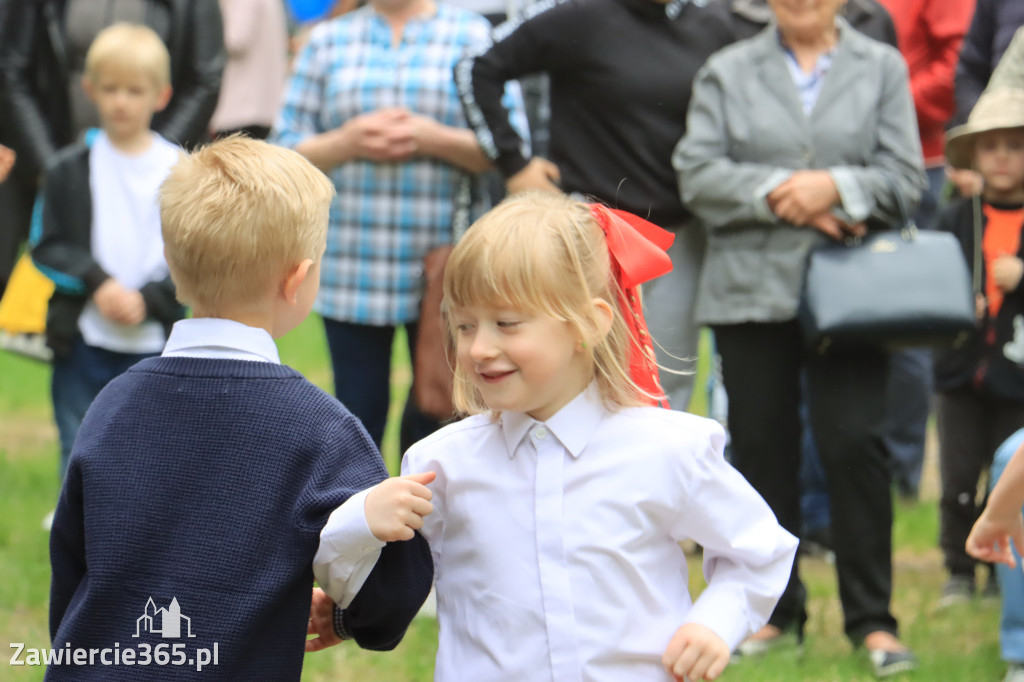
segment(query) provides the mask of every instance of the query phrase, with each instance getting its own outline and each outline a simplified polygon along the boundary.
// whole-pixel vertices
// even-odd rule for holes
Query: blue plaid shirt
[[[328,173],[338,192],[332,205],[317,308],[324,317],[347,322],[382,326],[418,320],[423,256],[432,248],[452,241],[453,221],[469,219],[469,174],[443,161],[416,156],[407,162],[385,163],[357,160],[342,164]],[[453,67],[466,51],[483,49],[490,44],[490,24],[480,15],[438,3],[436,13],[413,18],[405,25],[400,46],[392,47],[392,27],[369,5],[316,27],[297,59],[271,141],[293,148],[304,139],[339,127],[352,117],[386,108],[399,107],[430,117],[447,126],[468,128],[453,79]]]

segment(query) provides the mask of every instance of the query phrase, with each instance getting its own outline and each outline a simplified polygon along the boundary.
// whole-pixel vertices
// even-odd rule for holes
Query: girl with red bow
[[[766,503],[723,458],[724,432],[716,422],[654,405],[663,398],[641,305],[639,284],[670,270],[671,234],[631,214],[546,193],[525,193],[508,199],[473,225],[451,253],[444,279],[445,302],[455,360],[455,406],[469,416],[420,441],[405,454],[401,473],[437,472],[431,487],[434,508],[420,531],[429,541],[435,566],[440,630],[435,679],[441,682],[461,680],[658,681],[716,679],[728,662],[731,650],[765,623],[786,584],[798,541],[779,526]],[[683,539],[700,543],[709,586],[694,603],[689,594]]]

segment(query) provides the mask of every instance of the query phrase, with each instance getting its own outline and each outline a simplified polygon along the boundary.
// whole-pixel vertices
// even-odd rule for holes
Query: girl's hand
[[[433,505],[429,502],[433,493],[425,486],[437,476],[433,471],[398,477],[388,478],[372,488],[365,498],[364,507],[368,526],[374,536],[382,542],[402,541],[412,539],[415,531],[423,526],[423,517],[429,515],[433,510]]]
[[[1004,292],[1014,291],[1019,284],[1024,273],[1024,261],[1014,256],[1007,255],[996,258],[992,266],[992,277],[997,286]]]
[[[976,294],[975,298],[976,308],[976,319],[980,322],[985,318],[987,311],[987,298],[981,294]]]
[[[716,680],[725,669],[730,659],[730,651],[728,645],[720,637],[707,627],[694,623],[687,623],[680,627],[672,637],[662,659],[664,666],[677,682],[682,682],[686,678],[694,682],[701,680]]]

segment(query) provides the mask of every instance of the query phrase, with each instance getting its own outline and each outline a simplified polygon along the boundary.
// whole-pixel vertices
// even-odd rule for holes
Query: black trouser
[[[729,399],[729,421],[734,465],[763,496],[785,529],[797,536],[800,530],[799,477],[801,428],[799,414],[801,368],[805,369],[810,393],[809,418],[828,480],[840,600],[843,607],[845,633],[856,644],[873,631],[897,632],[897,623],[890,611],[892,584],[892,508],[888,455],[882,440],[888,363],[888,356],[879,351],[806,353],[798,322],[715,325],[714,333],[722,361],[723,378]],[[790,582],[769,622],[780,628],[801,627],[806,617],[806,592],[795,563]]]
[[[967,388],[941,392],[937,396],[937,427],[939,438],[939,457],[942,491],[940,506],[940,545],[943,552],[946,567],[952,575],[973,577],[976,563],[965,551],[965,544],[970,531],[981,511],[985,494],[979,495],[979,484],[991,465],[995,451],[1007,438],[1024,425],[1024,403],[992,397]]]

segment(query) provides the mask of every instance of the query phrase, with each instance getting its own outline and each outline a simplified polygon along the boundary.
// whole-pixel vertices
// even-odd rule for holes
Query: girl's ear
[[[611,329],[614,318],[614,311],[611,305],[604,298],[592,298],[593,313],[592,313],[597,335],[596,342],[604,339]]]

